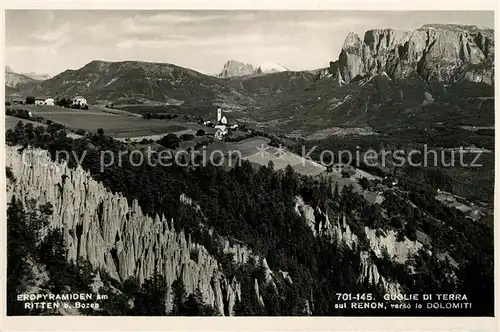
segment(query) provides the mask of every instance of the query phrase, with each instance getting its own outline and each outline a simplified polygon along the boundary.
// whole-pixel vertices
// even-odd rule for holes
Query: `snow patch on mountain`
[[[261,64],[260,65],[256,71],[256,73],[260,74],[265,73],[271,73],[287,71],[289,70],[285,67],[279,64],[270,62],[265,62]]]

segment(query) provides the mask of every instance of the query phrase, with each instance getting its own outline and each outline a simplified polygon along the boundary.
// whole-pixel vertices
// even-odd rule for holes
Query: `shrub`
[[[166,148],[171,149],[177,149],[179,146],[180,140],[177,136],[177,135],[171,133],[166,135],[158,141],[158,145],[159,144]]]
[[[369,187],[369,180],[365,177],[363,177],[358,180],[358,181],[361,187],[365,190],[367,190]]]
[[[279,141],[276,137],[272,137],[270,142],[269,145],[275,147],[281,147],[279,146],[283,145],[280,140]]]
[[[62,107],[71,107],[71,105],[72,101],[68,98],[61,98],[56,100],[55,104]]]
[[[7,101],[5,102],[5,106],[11,106],[11,102]]]
[[[15,181],[15,177],[13,173],[12,168],[8,166],[6,166],[6,178],[12,180],[10,181]]]
[[[196,136],[203,136],[205,135],[205,131],[203,129],[199,129],[196,133]]]
[[[35,104],[35,97],[33,96],[28,96],[26,99],[25,103],[28,104]]]
[[[194,135],[190,134],[184,134],[180,136],[180,140],[181,139],[185,141],[190,141],[194,139],[195,137]]]
[[[198,262],[198,250],[196,249],[192,249],[190,252],[190,259],[196,262],[197,264]]]
[[[85,130],[80,128],[81,129],[77,129],[75,132],[76,134],[84,136],[85,134],[86,136],[86,132]]]

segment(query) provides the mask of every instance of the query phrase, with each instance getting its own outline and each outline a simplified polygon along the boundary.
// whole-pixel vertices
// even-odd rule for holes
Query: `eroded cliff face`
[[[55,163],[51,161],[47,151],[28,148],[19,154],[18,147],[6,146],[6,165],[11,167],[16,179],[15,184],[7,186],[7,197],[10,201],[13,194],[24,203],[31,199],[36,199],[39,204],[52,203],[54,210],[49,222],[52,227],[62,228],[68,248],[68,260],[75,260],[80,257],[89,261],[94,268],[103,268],[113,277],[118,280],[124,280],[131,276],[137,276],[141,283],[152,275],[156,268],[165,278],[169,286],[179,277],[183,280],[187,293],[193,293],[198,287],[201,291],[205,302],[212,305],[223,315],[225,311],[234,314],[234,305],[237,299],[241,299],[241,283],[234,278],[229,281],[224,275],[218,262],[203,246],[193,242],[183,231],[179,233],[175,232],[172,220],[157,216],[153,218],[143,214],[136,200],[130,206],[126,198],[118,193],[113,194],[81,168],[69,169],[65,163]],[[225,240],[222,244],[224,253],[234,253],[234,260],[240,265],[250,260],[263,265],[266,271],[266,282],[273,283],[273,273],[269,268],[266,261],[256,256],[245,246]],[[172,300],[170,293],[167,298],[167,310],[171,310]]]
[[[359,249],[360,242],[359,238],[351,229],[344,216],[338,218],[333,222],[330,221],[328,215],[317,208],[315,210],[309,205],[305,204],[301,197],[297,197],[295,209],[296,213],[304,216],[309,226],[315,235],[324,232],[335,238],[338,244],[344,244],[353,250]],[[407,238],[402,241],[398,241],[396,232],[392,231],[382,231],[383,234],[377,236],[377,231],[365,226],[364,231],[369,243],[370,250],[378,257],[382,258],[382,252],[386,251],[391,260],[400,263],[405,263],[413,255],[418,253],[424,246],[418,241],[412,241]],[[385,291],[391,294],[401,294],[402,288],[397,282],[389,281],[379,272],[378,268],[372,261],[368,252],[364,250],[360,250],[360,256],[361,262],[359,280],[361,282],[367,281],[369,284],[382,286]]]
[[[405,78],[411,73],[415,72],[427,79],[437,79],[441,81],[453,81],[459,79],[492,84],[494,79],[493,65],[494,55],[494,35],[492,29],[483,29],[473,26],[451,25],[425,25],[420,28],[412,31],[385,29],[370,30],[365,33],[363,41],[358,35],[351,33],[346,38],[338,60],[331,66],[333,73],[341,83],[348,83],[359,75],[363,76],[386,73],[392,78]]]

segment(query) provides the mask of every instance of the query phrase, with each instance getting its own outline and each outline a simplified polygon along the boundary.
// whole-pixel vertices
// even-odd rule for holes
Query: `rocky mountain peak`
[[[359,47],[361,44],[361,40],[359,36],[355,33],[353,32],[349,32],[345,40],[343,45],[343,49],[354,48]]]
[[[369,30],[365,33],[363,41],[354,33],[349,33],[346,38],[338,60],[333,67],[338,69],[338,80],[347,83],[357,76],[373,75],[385,72],[392,78],[403,78],[415,72],[425,79],[437,79],[443,81],[462,79],[492,84],[493,80],[493,61],[494,45],[493,30],[475,26],[436,24],[429,24],[412,31],[391,29],[377,29]]]
[[[269,62],[265,62],[260,64],[259,66],[255,67],[250,64],[232,60],[226,62],[221,73],[216,76],[219,77],[225,78],[229,77],[244,76],[248,75],[261,74],[275,73],[279,72],[288,71],[287,68],[277,63]]]
[[[250,64],[245,63],[233,60],[230,60],[225,63],[223,68],[221,72],[218,76],[223,78],[230,77],[250,75],[255,73],[255,71],[254,67]]]
[[[366,32],[364,36],[364,43],[372,50],[378,51],[382,50],[391,49],[397,45],[403,44],[409,37],[412,32],[407,30],[385,29],[373,29]]]

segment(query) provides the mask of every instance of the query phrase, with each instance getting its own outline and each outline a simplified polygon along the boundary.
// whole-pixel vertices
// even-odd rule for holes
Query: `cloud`
[[[37,32],[32,32],[31,37],[39,41],[46,42],[50,42],[57,41],[63,39],[65,40],[69,38],[70,29],[70,25],[68,21],[57,28],[55,29],[48,29],[41,33]]]
[[[199,15],[199,12],[184,12],[182,13],[163,13],[147,16],[136,16],[137,21],[141,22],[144,24],[152,24],[156,25],[161,24],[173,24],[196,23],[212,21],[215,21],[223,18],[224,16],[219,14],[213,15]]]
[[[205,71],[218,71],[222,63],[231,58],[253,63],[268,61],[280,62],[286,66],[295,69],[321,66],[336,58],[347,33],[351,31],[361,34],[368,29],[392,26],[399,28],[415,27],[430,21],[439,21],[471,24],[484,21],[484,15],[469,13],[420,12],[327,11],[92,11],[6,10],[6,48],[7,62],[22,71],[59,71],[69,68],[77,68],[92,59],[114,60],[137,59],[175,63]],[[73,41],[79,41],[73,47],[64,47]],[[486,23],[492,24],[492,14]]]
[[[129,39],[120,41],[116,43],[116,47],[121,48],[153,48],[164,48],[166,45],[165,41],[161,40],[145,40],[133,38],[134,39]]]
[[[36,58],[38,56],[50,55],[54,55],[58,53],[59,45],[45,44],[47,45],[25,45],[9,47],[6,52],[7,58],[14,58],[18,56],[16,55],[23,54],[30,54]]]

